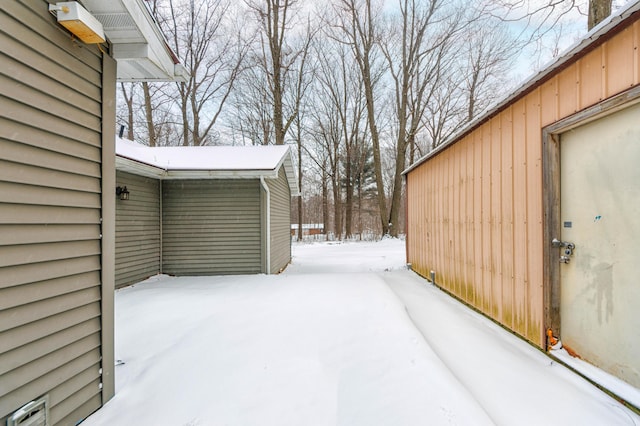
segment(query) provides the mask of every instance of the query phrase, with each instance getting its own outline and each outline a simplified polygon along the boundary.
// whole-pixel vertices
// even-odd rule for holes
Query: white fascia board
[[[278,179],[278,169],[272,170],[171,170],[164,169],[122,156],[116,156],[116,169],[120,171],[129,173],[141,176],[164,180],[197,179],[260,179],[261,177],[267,179]]]
[[[284,166],[287,179],[290,188],[291,196],[300,196],[300,189],[298,185],[297,173],[294,166],[293,158],[293,154],[290,148],[287,153],[283,158],[276,170],[279,170],[279,166]]]
[[[167,170],[163,178],[164,179],[245,179],[258,179],[262,177],[266,179],[272,179],[277,178],[277,171],[271,170]]]
[[[163,179],[166,175],[166,170],[144,163],[124,157],[120,156],[116,156],[116,170],[131,173],[137,175],[158,179]]]
[[[102,23],[107,37],[113,46],[113,54],[118,63],[118,73],[117,77],[119,81],[184,81],[188,76],[184,68],[174,62],[174,56],[157,24],[142,0],[85,0],[86,8]]]
[[[122,0],[125,7],[136,24],[148,44],[146,58],[157,67],[171,80],[175,79],[174,61],[165,39],[158,26],[144,4],[139,0]]]
[[[280,167],[285,167],[285,172],[290,190],[292,196],[297,196],[301,195],[300,192],[299,185],[298,187],[297,173],[294,166],[293,157],[291,146],[288,146],[286,154],[282,156],[275,168],[275,176],[277,179]]]

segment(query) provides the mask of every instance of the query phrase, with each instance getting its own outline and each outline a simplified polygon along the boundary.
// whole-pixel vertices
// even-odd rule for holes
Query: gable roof
[[[499,100],[463,127],[443,143],[423,156],[403,171],[403,175],[407,174],[452,145],[493,117],[501,111],[552,77],[555,73],[578,59],[615,32],[616,28],[624,26],[628,19],[637,19],[633,15],[640,11],[640,0],[630,1],[589,31],[584,37],[567,50],[560,56],[552,61],[540,71],[526,80],[511,93]]]
[[[138,175],[159,179],[232,179],[277,178],[281,167],[283,166],[292,195],[299,195],[299,191],[293,159],[290,147],[285,145],[253,146],[226,146],[150,147],[125,139],[116,137],[116,169]]]

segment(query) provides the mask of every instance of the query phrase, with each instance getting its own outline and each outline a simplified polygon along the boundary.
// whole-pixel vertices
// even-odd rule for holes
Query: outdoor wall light
[[[126,186],[121,187],[119,186],[117,187],[116,188],[116,194],[120,199],[121,200],[129,200],[129,198],[130,192],[128,191]]]
[[[76,1],[71,1],[67,2],[61,2],[49,5],[49,12],[56,16],[57,22],[63,26],[82,41],[87,44],[104,43],[106,39],[104,33],[102,24]]]

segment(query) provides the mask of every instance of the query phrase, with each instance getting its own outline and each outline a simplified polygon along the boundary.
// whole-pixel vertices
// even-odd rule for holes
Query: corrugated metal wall
[[[291,236],[290,232],[291,224],[291,204],[290,206],[291,195],[284,167],[280,167],[278,179],[267,179],[266,182],[269,187],[271,199],[270,229],[271,245],[271,250],[270,273],[277,273],[283,269],[291,261]]]
[[[101,406],[100,378],[101,334],[100,304],[101,288],[101,107],[102,63],[99,49],[74,42],[55,22],[44,1],[3,1],[0,5],[0,423],[4,424],[8,415],[26,403],[44,394],[49,394],[51,407],[51,424],[74,424]]]
[[[568,65],[442,152],[410,172],[407,177],[408,221],[408,260],[420,275],[429,276],[431,270],[435,271],[437,284],[539,346],[545,346],[543,251],[542,128],[640,83],[639,54],[640,24],[636,22]]]
[[[183,275],[208,275],[250,273],[261,273],[260,184],[258,180],[241,180],[175,180],[163,182],[163,227],[162,231],[163,245],[163,272],[168,274]]]
[[[130,200],[117,200],[116,207],[116,287],[126,286],[145,279],[160,272],[160,257],[161,253],[160,242],[160,180],[153,179],[118,171],[116,175],[116,186],[126,186],[130,193]]]

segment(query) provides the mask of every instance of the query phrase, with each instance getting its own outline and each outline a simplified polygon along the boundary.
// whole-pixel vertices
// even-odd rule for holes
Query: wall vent
[[[12,414],[7,420],[7,426],[49,426],[49,405],[48,395],[30,402],[25,405]]]

